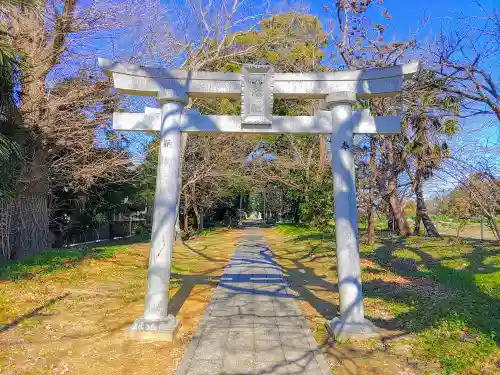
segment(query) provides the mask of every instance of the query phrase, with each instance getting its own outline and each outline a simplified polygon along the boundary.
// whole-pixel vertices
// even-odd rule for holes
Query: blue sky
[[[427,30],[429,25],[435,31],[439,30],[441,22],[452,22],[459,14],[464,14],[472,16],[481,14],[474,0],[421,0],[417,1],[401,0],[385,0],[378,6],[388,9],[393,18],[390,23],[392,29],[396,34],[397,38],[403,39],[412,35],[415,31],[424,29],[424,19],[428,18]],[[324,13],[323,4],[333,3],[330,1],[316,1],[311,1],[311,13],[318,15],[321,18]],[[481,4],[487,8],[491,9],[500,5],[497,0],[482,0]]]
[[[375,0],[368,16],[375,22],[379,22],[388,25],[385,34],[386,40],[394,39],[402,41],[415,38],[420,42],[429,40],[436,36],[442,28],[449,30],[459,26],[457,22],[458,17],[466,15],[471,16],[480,15],[480,10],[474,1],[470,0],[422,0],[418,1],[396,0],[384,0],[381,5]],[[458,148],[465,138],[469,141],[471,137],[475,139],[478,145],[488,144],[491,150],[499,144],[499,126],[491,126],[487,129],[482,128],[482,124],[489,119],[482,117],[476,117],[462,122],[463,128],[461,135],[453,141]],[[272,3],[280,9],[297,9],[305,6],[312,15],[317,15],[326,29],[328,22],[328,17],[332,14],[327,14],[324,9],[325,3],[330,9],[334,8],[334,1],[312,1],[308,3],[304,1],[297,2],[278,0]],[[101,50],[104,57],[112,58],[109,48],[110,40],[106,39],[97,42],[96,48]],[[184,0],[163,0],[161,1],[171,9],[181,9],[186,7]],[[141,111],[145,101],[127,100],[127,106],[135,111]],[[130,48],[125,47],[114,56],[118,59],[123,58],[132,53]],[[497,6],[498,1],[492,0],[482,0],[482,4],[486,9],[491,9]],[[392,16],[390,21],[383,19],[381,14],[386,7]],[[169,17],[174,16],[177,20],[182,17],[182,11],[170,12]],[[492,157],[499,159],[498,153],[493,152]],[[143,26],[147,25],[148,21],[144,19]],[[117,48],[114,44],[115,54]],[[130,34],[126,39],[130,40]]]

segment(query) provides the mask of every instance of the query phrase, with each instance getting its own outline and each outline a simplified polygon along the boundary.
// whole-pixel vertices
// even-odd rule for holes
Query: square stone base
[[[181,322],[171,314],[164,319],[156,321],[147,320],[142,317],[135,320],[135,321],[129,329],[126,336],[130,339],[140,340],[163,341],[167,341],[169,342],[173,340]]]
[[[341,318],[335,318],[330,322],[326,322],[326,327],[331,336],[337,341],[344,341],[349,339],[358,340],[362,340],[380,336],[379,335],[378,330],[370,321],[366,319],[362,322],[344,322],[339,319]]]

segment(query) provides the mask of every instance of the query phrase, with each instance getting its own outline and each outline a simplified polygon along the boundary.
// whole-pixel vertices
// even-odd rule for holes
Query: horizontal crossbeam
[[[287,133],[304,134],[310,133],[331,134],[334,126],[341,124],[332,124],[332,117],[330,111],[317,111],[314,116],[272,116],[272,126],[242,125],[241,116],[213,115],[206,116],[201,114],[196,110],[185,110],[181,117],[180,128],[181,132],[217,132],[251,134]],[[362,134],[396,134],[401,132],[401,116],[370,116],[369,109],[353,112],[352,119],[353,133]],[[144,113],[131,113],[115,112],[113,116],[113,129],[121,131],[159,132],[161,125],[161,111],[157,109],[147,107]]]
[[[302,98],[323,99],[326,95],[336,92],[356,92],[358,98],[369,98],[375,96],[386,96],[393,95],[402,90],[404,80],[409,78],[418,70],[418,62],[411,63],[384,68],[332,72],[312,73],[274,73],[273,78],[273,95],[278,98]],[[241,74],[235,73],[203,72],[195,72],[145,67],[136,65],[119,63],[99,58],[99,67],[108,75],[113,77],[115,88],[122,93],[146,96],[154,96],[163,89],[171,89],[176,91],[185,92],[190,96],[199,97],[240,97],[242,88],[241,79]]]

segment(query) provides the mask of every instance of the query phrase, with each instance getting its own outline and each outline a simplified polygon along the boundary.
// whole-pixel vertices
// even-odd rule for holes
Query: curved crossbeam
[[[273,95],[279,98],[310,98],[321,99],[329,94],[337,92],[356,92],[358,98],[369,98],[375,96],[388,96],[393,95],[402,90],[404,80],[410,78],[418,69],[419,62],[411,62],[406,64],[389,67],[347,71],[312,73],[274,73],[273,78]],[[138,65],[119,63],[99,58],[99,66],[107,75],[113,77],[115,88],[120,92],[130,94],[146,96],[154,96],[163,89],[181,90],[194,97],[240,97],[242,89],[242,75],[238,73],[230,73],[169,70],[159,68],[143,67]]]

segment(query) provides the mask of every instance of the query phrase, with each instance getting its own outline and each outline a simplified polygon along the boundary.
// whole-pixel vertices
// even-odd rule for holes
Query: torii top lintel
[[[273,82],[272,89],[273,96],[280,98],[300,98],[323,99],[326,95],[337,92],[354,92],[359,99],[380,96],[390,96],[402,91],[404,80],[412,77],[418,69],[419,62],[414,61],[409,63],[390,67],[332,72],[310,73],[274,73],[272,78]],[[145,96],[155,96],[163,89],[184,90],[187,95],[195,97],[240,97],[242,92],[242,73],[228,73],[193,71],[169,70],[158,68],[144,67],[137,65],[119,63],[99,58],[99,65],[106,75],[113,77],[115,88],[122,93]]]

